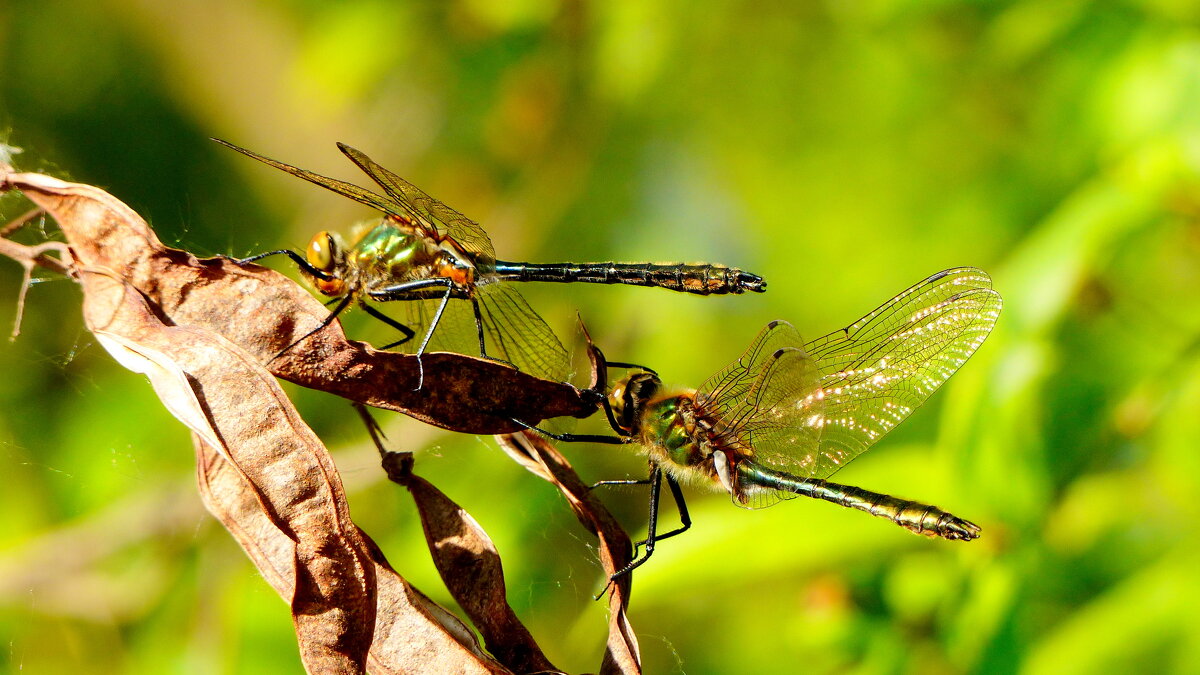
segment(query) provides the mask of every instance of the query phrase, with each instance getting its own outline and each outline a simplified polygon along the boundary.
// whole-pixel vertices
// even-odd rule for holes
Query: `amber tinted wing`
[[[339,149],[374,180],[396,202],[405,209],[407,215],[423,226],[436,228],[441,234],[450,236],[468,253],[472,255],[476,264],[494,262],[495,254],[490,239],[481,226],[461,213],[429,195],[404,179],[383,167],[355,148],[338,142]]]
[[[411,218],[408,211],[390,200],[376,193],[342,181],[328,177],[262,156],[254,152],[220,139],[213,138],[212,140],[263,163],[323,187],[385,213],[404,218]]]

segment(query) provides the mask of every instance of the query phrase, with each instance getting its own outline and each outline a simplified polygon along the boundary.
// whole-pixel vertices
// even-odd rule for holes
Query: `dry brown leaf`
[[[430,483],[411,473],[411,460],[394,461],[399,453],[390,453],[383,457],[390,478],[408,488],[418,508],[428,545],[439,573],[451,594],[483,636],[486,648],[499,661],[514,672],[559,672],[550,662],[507,602],[501,559],[492,542],[480,525],[469,514]]]
[[[287,536],[292,585],[288,594],[303,662],[310,672],[363,673],[375,623],[375,570],[351,520],[333,463],[317,438],[299,418],[273,376],[260,367],[252,357],[222,337],[196,327],[164,325],[139,292],[106,272],[82,268],[76,273],[84,289],[84,321],[119,361],[148,376],[171,412],[201,439],[220,449],[274,527]]]
[[[359,672],[368,664],[372,672],[493,672],[554,670],[506,602],[499,558],[486,535],[467,514],[421,478],[409,478],[435,558],[459,602],[477,623],[499,663],[484,653],[464,624],[405,582],[350,519],[341,485],[327,452],[298,417],[262,363],[267,361],[274,375],[375,406],[394,409],[449,429],[480,433],[512,430],[510,417],[531,420],[594,412],[596,395],[565,385],[538,380],[496,363],[455,354],[424,355],[425,388],[415,393],[416,359],[345,340],[336,324],[310,337],[303,347],[270,359],[323,320],[326,310],[293,282],[267,269],[242,267],[226,259],[201,260],[161,245],[139,216],[104,191],[35,174],[1,174],[0,189],[16,187],[56,217],[68,237],[85,291],[85,317],[101,343],[123,363],[148,375],[167,407],[195,433],[199,483],[207,508],[228,527],[274,588],[291,603],[303,660],[311,672]],[[584,526],[600,534],[602,561],[609,574],[629,560],[629,539],[550,445],[521,437],[520,451],[565,493]],[[638,673],[637,645],[624,614],[628,577],[610,595],[610,637],[602,672]],[[53,266],[32,247],[0,250],[18,259]]]
[[[431,353],[421,357],[426,383],[419,391],[416,356],[379,351],[364,343],[347,340],[336,322],[306,339],[301,347],[279,353],[319,325],[330,311],[299,285],[277,272],[253,265],[243,266],[227,258],[197,259],[189,253],[163,246],[143,219],[121,201],[97,188],[30,173],[0,174],[0,190],[17,189],[56,218],[81,265],[108,269],[140,291],[172,324],[204,327],[229,339],[268,367],[277,377],[380,408],[391,409],[450,430],[483,434],[510,432],[521,428],[511,418],[534,422],[555,416],[587,416],[597,409],[594,397],[567,384],[540,380],[499,363],[459,354]]]
[[[377,597],[374,637],[368,656],[368,669],[373,673],[433,672],[490,673],[509,672],[482,652],[469,628],[410,585],[393,570],[371,540],[360,532],[360,538],[373,564]],[[199,486],[206,506],[225,524],[272,586],[284,598],[290,597],[295,581],[291,539],[266,516],[254,492],[237,471],[216,451],[198,442],[196,448]]]
[[[632,545],[628,535],[587,486],[576,474],[568,461],[544,438],[531,432],[523,432],[517,434],[497,436],[498,441],[507,454],[530,471],[555,485],[565,497],[581,524],[598,537],[600,558],[604,572],[608,576],[623,568],[632,558]],[[609,634],[606,651],[600,672],[629,675],[641,672],[639,646],[626,614],[630,591],[631,575],[627,573],[609,587]]]

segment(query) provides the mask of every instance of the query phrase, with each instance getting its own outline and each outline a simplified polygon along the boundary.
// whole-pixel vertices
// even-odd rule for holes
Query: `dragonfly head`
[[[627,434],[636,434],[641,414],[646,405],[662,386],[661,380],[653,373],[643,371],[628,375],[615,383],[608,395],[609,403],[618,424]]]
[[[346,294],[346,282],[335,273],[341,267],[344,255],[340,240],[335,234],[325,231],[319,231],[310,241],[306,249],[306,259],[316,269],[334,277],[329,279],[314,277],[312,281],[317,290],[327,296],[340,296]]]

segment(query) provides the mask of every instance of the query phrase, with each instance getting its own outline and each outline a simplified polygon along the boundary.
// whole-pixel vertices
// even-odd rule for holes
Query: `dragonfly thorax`
[[[679,479],[693,478],[706,482],[718,482],[718,461],[727,463],[735,458],[735,453],[719,445],[713,422],[697,404],[694,390],[664,391],[661,380],[651,372],[637,372],[617,381],[609,392],[608,399],[615,420],[623,433],[632,438],[645,449],[653,462]],[[725,454],[713,455],[716,450],[726,450]]]
[[[475,267],[456,253],[453,249],[391,219],[387,219],[373,227],[364,228],[349,247],[338,234],[324,231],[316,233],[306,249],[306,259],[316,269],[329,275],[329,279],[310,276],[313,284],[321,293],[330,296],[340,296],[352,293],[372,293],[409,282],[433,278],[447,278],[454,281],[455,297],[468,297],[475,278]]]
[[[746,455],[739,442],[729,442],[725,434],[717,431],[719,424],[709,416],[703,405],[698,403],[694,389],[658,395],[641,405],[638,440],[653,462],[679,480],[691,480],[713,486],[718,486],[738,497],[741,491],[736,479],[735,465]]]

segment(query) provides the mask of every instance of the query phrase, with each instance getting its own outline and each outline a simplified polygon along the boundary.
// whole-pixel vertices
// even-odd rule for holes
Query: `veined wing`
[[[570,363],[568,354],[553,331],[510,284],[494,283],[476,286],[476,297],[479,302],[488,357],[507,361],[526,374],[556,381],[566,381],[569,377]],[[447,351],[475,356],[479,356],[479,339],[470,300],[452,298],[431,337],[425,351]],[[408,311],[408,325],[417,333],[403,348],[408,352],[414,352],[424,338],[441,301],[434,299],[405,301]]]
[[[1001,301],[986,274],[976,269],[960,268],[937,273],[905,291],[846,328],[804,344],[791,326],[775,321],[762,332],[742,358],[709,380],[697,394],[697,403],[718,413],[718,442],[752,451],[759,464],[802,477],[825,478],[868,448],[920,405],[970,357],[990,332],[1001,310]],[[773,491],[752,493],[752,506],[765,506],[792,495]]]
[[[714,420],[713,439],[716,446],[752,455],[759,464],[782,471],[796,472],[818,454],[821,428],[814,423],[823,409],[823,399],[812,394],[820,389],[820,373],[817,363],[805,349],[798,331],[786,321],[773,321],[762,331],[742,357],[709,379],[695,394],[698,412]],[[745,485],[752,507],[762,507],[796,495],[774,491],[757,491]]]
[[[802,401],[803,407],[820,402],[802,422],[821,431],[818,451],[803,454],[795,472],[804,477],[827,478],[886,434],[918,407],[968,360],[991,332],[1003,305],[986,272],[972,268],[953,268],[933,275],[904,291],[849,326],[807,343],[803,348],[816,361],[820,374],[820,387]],[[773,448],[773,452],[784,453],[786,448]]]
[[[213,140],[240,153],[273,167],[303,179],[385,213],[405,219],[411,218],[409,212],[381,195],[346,182],[331,178],[266,157],[221,139],[213,138]]]
[[[727,419],[738,417],[737,411],[744,409],[749,401],[748,395],[761,381],[764,371],[768,371],[775,360],[775,351],[786,348],[802,348],[803,342],[798,331],[787,321],[777,320],[768,323],[742,355],[735,361],[708,379],[696,392],[697,402],[716,417]]]
[[[396,203],[406,211],[406,215],[425,227],[433,228],[457,242],[464,250],[475,257],[475,262],[489,263],[495,261],[495,253],[489,237],[480,225],[372,160],[359,150],[342,143],[338,143],[339,149],[374,180]]]

